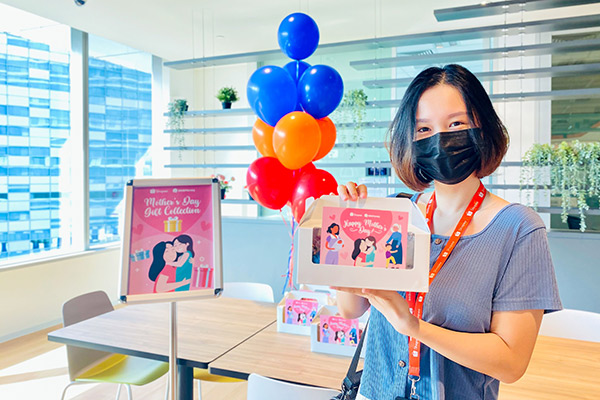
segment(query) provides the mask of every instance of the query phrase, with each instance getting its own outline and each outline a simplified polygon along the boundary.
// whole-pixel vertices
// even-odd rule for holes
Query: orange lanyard
[[[431,269],[429,277],[429,286],[448,258],[464,232],[470,223],[475,213],[480,207],[486,194],[486,190],[482,182],[479,187],[454,230],[452,235]],[[411,398],[414,393],[414,389],[415,382],[419,380],[420,374],[420,342],[413,337],[409,337],[409,376],[411,376],[412,383]],[[411,314],[422,320],[425,293],[406,292],[406,298]],[[435,191],[426,205],[426,219],[431,232],[433,229],[433,214],[436,208]]]

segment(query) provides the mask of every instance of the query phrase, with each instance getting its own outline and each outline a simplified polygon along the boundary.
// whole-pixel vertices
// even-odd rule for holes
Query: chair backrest
[[[224,285],[223,297],[237,298],[265,302],[274,302],[274,297],[272,288],[269,285],[261,283],[243,282],[225,282]]]
[[[102,291],[97,291],[78,296],[64,303],[62,309],[63,325],[68,326],[114,310],[114,309],[106,293]],[[67,345],[68,368],[71,381],[72,381],[85,370],[110,355],[111,353],[81,348],[81,347]]]
[[[250,374],[248,379],[247,396],[247,400],[281,399],[290,400],[329,400],[334,396],[338,395],[339,391],[317,387],[307,386],[289,383],[272,379],[255,374]]]
[[[596,342],[600,342],[600,314],[592,312],[568,309],[564,309],[556,312],[545,314],[543,318],[539,334],[541,335]]]

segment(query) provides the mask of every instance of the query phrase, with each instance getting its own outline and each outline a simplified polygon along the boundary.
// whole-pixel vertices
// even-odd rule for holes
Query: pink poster
[[[399,269],[404,269],[406,264],[408,225],[408,212],[367,209],[330,207],[324,207],[321,232],[320,264]]]
[[[212,185],[182,186],[133,187],[133,192],[129,268],[128,294],[132,295],[196,290],[214,287],[213,274],[214,269],[213,240]]]
[[[358,319],[346,319],[339,316],[334,316],[320,315],[320,330],[319,341],[325,343],[329,343],[352,346],[356,346],[360,337],[361,333],[359,329]]]

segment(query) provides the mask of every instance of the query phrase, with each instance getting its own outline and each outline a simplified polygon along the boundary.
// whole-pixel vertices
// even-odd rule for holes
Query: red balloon
[[[303,173],[296,182],[291,199],[291,206],[293,215],[296,221],[299,222],[304,214],[306,207],[305,203],[308,198],[313,197],[315,200],[323,195],[338,194],[337,187],[338,185],[334,177],[327,171],[319,169],[315,169],[314,171],[308,171]]]
[[[250,194],[258,203],[267,208],[278,210],[282,208],[290,199],[294,186],[293,171],[286,168],[281,164],[277,158],[271,157],[261,157],[253,162],[250,166],[247,172],[247,187]]]
[[[294,187],[295,185],[300,176],[305,173],[309,173],[315,171],[316,169],[315,165],[311,162],[298,169],[292,170],[293,174],[294,183]]]

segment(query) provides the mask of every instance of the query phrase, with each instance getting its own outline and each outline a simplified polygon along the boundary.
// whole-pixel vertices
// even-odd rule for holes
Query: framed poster
[[[223,287],[220,198],[219,181],[208,178],[188,179],[138,179],[127,182],[121,266],[120,298],[124,302],[161,302],[194,299],[219,295]]]

